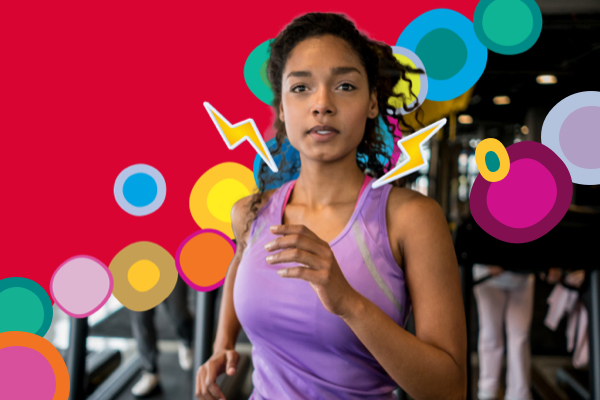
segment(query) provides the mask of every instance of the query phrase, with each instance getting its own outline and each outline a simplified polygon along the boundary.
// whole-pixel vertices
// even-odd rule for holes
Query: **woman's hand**
[[[197,399],[204,400],[227,400],[216,383],[216,378],[226,371],[230,376],[235,374],[237,365],[239,361],[239,353],[233,349],[223,349],[214,352],[208,361],[199,368],[196,378],[196,388],[195,395]]]
[[[349,312],[361,295],[349,284],[342,272],[328,243],[322,240],[304,225],[275,225],[270,227],[273,234],[282,236],[265,245],[265,249],[270,252],[281,249],[285,250],[271,255],[266,259],[269,264],[276,264],[290,262],[297,262],[304,266],[285,268],[277,271],[280,276],[287,278],[298,278],[309,282],[327,311],[339,316],[343,316]]]

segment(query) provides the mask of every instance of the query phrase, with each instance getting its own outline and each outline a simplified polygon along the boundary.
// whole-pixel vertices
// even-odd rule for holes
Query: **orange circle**
[[[208,287],[213,285],[224,279],[230,263],[234,256],[234,252],[230,244],[222,237],[213,233],[207,232],[198,235],[189,240],[182,249],[179,260],[183,272],[194,284],[204,287]]]
[[[0,349],[17,346],[28,348],[36,351],[46,358],[55,375],[56,387],[52,400],[64,400],[68,399],[70,390],[70,379],[66,365],[62,357],[56,348],[48,341],[42,337],[32,333],[19,331],[9,331],[0,333]]]

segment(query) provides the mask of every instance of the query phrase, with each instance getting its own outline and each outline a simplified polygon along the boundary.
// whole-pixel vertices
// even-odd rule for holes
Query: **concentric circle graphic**
[[[212,229],[206,229],[194,233],[185,239],[179,247],[175,258],[177,270],[184,281],[191,287],[197,291],[207,292],[218,288],[223,285],[228,268],[234,256],[236,247],[233,241],[223,233]]]
[[[43,337],[47,332],[50,327],[53,317],[53,310],[51,300],[45,290],[37,283],[29,279],[18,277],[13,277],[0,280],[0,332],[17,331],[28,332]]]
[[[487,63],[487,49],[479,40],[476,35],[472,23],[463,15],[455,11],[447,9],[435,9],[421,15],[411,22],[401,34],[396,44],[412,51],[418,56],[425,66],[427,73],[428,86],[427,99],[435,101],[444,101],[453,99],[463,94],[475,84],[481,76]]]
[[[102,307],[109,299],[113,289],[113,277],[107,266],[99,260],[91,256],[81,255],[72,257],[59,266],[52,276],[50,284],[50,291],[58,307],[68,315],[77,318],[87,317]]]
[[[158,210],[165,200],[166,194],[166,183],[161,173],[153,167],[145,164],[137,164],[126,168],[119,174],[115,182],[114,189],[114,195],[117,202],[122,209],[128,213],[135,216],[143,216],[148,215]]]
[[[593,185],[600,184],[600,158],[597,153],[600,146],[600,92],[594,91],[587,91],[574,94],[563,99],[553,107],[544,120],[541,137],[542,143],[556,153],[567,167],[574,183],[585,185]]]
[[[402,65],[406,65],[415,69],[421,69],[425,72],[423,74],[413,73],[407,73],[406,77],[412,81],[412,90],[416,98],[410,93],[408,81],[401,80],[394,89],[394,93],[403,94],[407,100],[407,107],[412,108],[417,100],[420,108],[426,98],[428,91],[428,80],[424,64],[416,54],[410,50],[399,46],[391,46],[394,55]],[[404,102],[401,97],[390,97],[388,103],[396,108],[396,113],[403,115],[408,114],[416,110],[418,107],[410,111],[403,110]]]
[[[475,32],[481,43],[490,50],[503,55],[511,55],[523,53],[534,45],[540,36],[542,25],[542,14],[535,0],[481,0],[478,4],[474,13],[473,22]]]
[[[168,251],[154,243],[141,241],[134,243],[126,247],[117,254],[110,263],[109,268],[113,276],[114,282],[113,294],[125,307],[133,311],[145,311],[155,307],[166,299],[172,292],[176,284],[178,275],[174,259]],[[159,278],[152,280],[152,276]]]
[[[565,215],[571,202],[573,188],[568,168],[554,152],[542,144],[530,141],[525,141],[511,145],[506,149],[511,162],[510,171],[503,180],[496,182],[486,181],[482,175],[478,175],[473,185],[470,197],[470,206],[473,217],[479,226],[493,237],[508,243],[523,243],[535,240],[552,230]]]
[[[42,337],[28,332],[11,331],[0,333],[0,399],[53,399],[60,400],[69,398],[70,386],[70,380],[66,365],[58,350],[48,341]],[[35,382],[35,384],[25,384],[25,382]]]
[[[193,219],[201,229],[215,229],[226,234],[230,238],[234,238],[231,226],[231,210],[234,204],[240,199],[256,192],[257,190],[252,171],[240,164],[231,162],[227,162],[216,165],[204,173],[195,184],[190,195],[189,207]]]
[[[508,175],[510,168],[510,160],[507,152],[501,142],[493,138],[487,138],[478,144],[475,152],[476,162],[481,176],[486,180],[490,182],[497,182],[502,180]]]
[[[269,51],[269,46],[273,39],[271,39],[262,43],[253,50],[248,57],[244,66],[244,76],[247,86],[256,97],[267,105],[271,105],[274,99],[271,87],[267,77],[266,68],[270,56]]]

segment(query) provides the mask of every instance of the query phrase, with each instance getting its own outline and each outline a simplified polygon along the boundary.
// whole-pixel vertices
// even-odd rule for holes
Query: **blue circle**
[[[139,207],[143,207],[152,203],[156,197],[157,193],[157,185],[154,179],[145,173],[137,173],[128,177],[123,185],[123,195],[128,202],[134,206]]]
[[[270,179],[275,175],[275,179],[273,181],[265,183],[265,191],[278,188],[286,182],[293,180],[298,178],[300,169],[300,154],[290,143],[286,137],[281,145],[281,150],[277,155],[273,155],[273,159],[278,168],[278,172],[274,174],[269,167],[263,177],[265,180]],[[260,187],[259,173],[264,162],[258,154],[255,158],[253,168],[254,176],[257,187]],[[266,144],[271,153],[276,149],[276,139],[272,137]],[[281,169],[282,156],[284,156],[287,163],[285,170]],[[289,170],[294,169],[293,173]]]
[[[120,207],[126,212],[135,216],[143,216],[151,214],[161,207],[166,197],[166,183],[164,178],[160,172],[153,167],[145,164],[137,164],[126,168],[120,173],[115,181],[114,190],[115,199]]]
[[[416,49],[420,42],[428,33],[441,28],[447,29],[458,35],[463,41],[467,48],[467,59],[462,69],[449,79],[437,80],[428,76],[428,90],[426,98],[433,101],[445,101],[453,99],[461,95],[471,88],[478,80],[484,71],[487,63],[487,49],[477,38],[472,22],[460,13],[447,9],[435,9],[421,15],[411,22],[404,30],[397,41],[396,46],[402,46],[416,53]]]

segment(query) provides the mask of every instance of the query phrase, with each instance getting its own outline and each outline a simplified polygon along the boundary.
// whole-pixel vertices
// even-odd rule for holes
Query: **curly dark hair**
[[[420,69],[416,69],[400,64],[393,54],[391,47],[384,43],[372,40],[357,30],[354,24],[344,14],[326,13],[308,13],[293,20],[270,44],[270,57],[267,68],[267,75],[274,94],[272,106],[275,113],[275,118],[273,126],[276,131],[276,148],[272,151],[272,155],[279,154],[286,136],[285,123],[279,119],[280,107],[282,99],[282,76],[284,68],[292,50],[305,39],[327,35],[331,35],[344,39],[357,54],[367,73],[369,92],[377,89],[377,96],[379,115],[374,119],[367,118],[364,136],[357,149],[357,164],[363,172],[375,178],[383,177],[385,165],[389,165],[391,161],[384,165],[378,158],[389,159],[384,134],[391,134],[394,138],[394,144],[400,138],[394,134],[394,127],[384,116],[390,116],[397,120],[396,126],[404,132],[414,132],[414,128],[405,122],[401,115],[388,102],[390,97],[401,98],[404,110],[409,112],[419,107],[418,100],[409,108],[405,94],[396,94],[393,89],[401,79],[408,82],[410,94],[415,98],[412,88],[412,81],[406,77],[407,73],[425,73]],[[249,224],[255,220],[258,212],[258,205],[262,200],[267,182],[272,182],[276,177],[265,180],[264,176],[268,171],[268,166],[262,162],[259,174],[259,191],[253,195],[250,206],[250,217],[244,229],[248,230]],[[297,173],[297,166],[291,164],[291,167],[282,155],[279,171],[293,174]],[[381,117],[389,132],[382,133],[377,120]],[[392,184],[400,186],[405,182],[401,178]],[[417,122],[421,125],[422,114],[417,114]],[[423,113],[420,107],[417,112]]]

